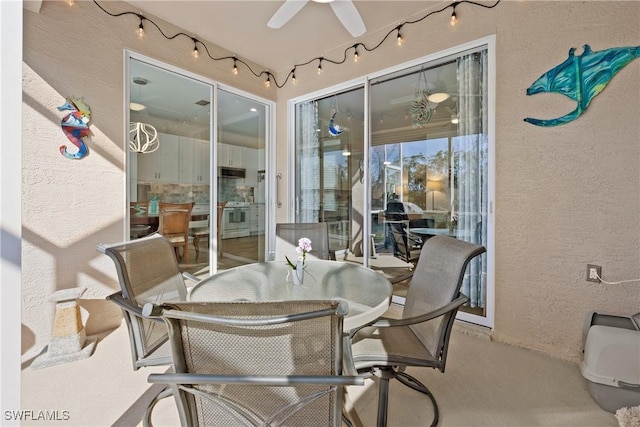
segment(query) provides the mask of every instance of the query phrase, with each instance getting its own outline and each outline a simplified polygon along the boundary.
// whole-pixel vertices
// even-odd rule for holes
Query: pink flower
[[[311,240],[307,238],[301,238],[298,242],[298,246],[296,250],[301,256],[297,259],[303,261],[303,266],[306,258],[306,254],[312,250]],[[287,262],[290,267],[295,270],[297,266],[291,262],[291,261],[286,255],[285,257]]]

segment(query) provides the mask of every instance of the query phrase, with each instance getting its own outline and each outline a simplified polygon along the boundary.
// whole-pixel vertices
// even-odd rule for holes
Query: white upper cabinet
[[[179,136],[158,133],[159,147],[155,152],[137,155],[138,181],[167,182],[178,182],[180,166],[179,162],[180,148]]]
[[[218,164],[220,166],[232,167],[237,168],[245,168],[245,162],[244,157],[245,153],[245,149],[244,147],[221,143],[219,143],[218,153],[219,157]]]
[[[206,141],[184,137],[180,137],[180,183],[202,184],[209,183],[210,161],[210,144]]]

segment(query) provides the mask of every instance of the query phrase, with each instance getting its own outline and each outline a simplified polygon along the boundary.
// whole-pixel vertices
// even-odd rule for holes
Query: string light
[[[291,72],[292,78],[292,83],[294,84],[298,83],[297,82],[295,74],[295,67],[294,67]]]
[[[196,38],[192,38],[192,39],[194,43],[194,48],[192,54],[195,59],[199,58],[199,53],[197,45],[198,40]]]
[[[138,35],[141,39],[144,35],[144,32],[143,17],[144,16],[140,15],[139,14],[140,22],[137,32]]]
[[[451,26],[454,26],[457,22],[456,6],[460,3],[459,2],[455,2],[452,4],[452,8],[453,10],[451,15],[450,22]]]
[[[249,70],[255,77],[260,78],[266,73],[265,87],[269,88],[272,77],[276,87],[281,88],[291,79],[295,83],[294,71],[298,67],[308,65],[318,60],[317,72],[319,76],[322,72],[322,62],[327,61],[336,65],[340,65],[346,62],[348,50],[354,48],[354,62],[358,62],[359,58],[358,47],[362,47],[365,51],[370,52],[379,48],[395,31],[398,45],[403,44],[404,39],[401,33],[403,26],[418,23],[433,15],[442,13],[452,7],[450,25],[455,25],[457,21],[456,7],[464,3],[488,9],[495,8],[502,0],[496,0],[491,6],[468,0],[456,1],[436,10],[430,12],[415,20],[403,22],[386,33],[379,43],[371,47],[359,42],[346,48],[342,59],[333,59],[322,57],[317,57],[303,63],[295,64],[282,83],[278,83],[277,79],[269,71],[255,71],[249,63],[234,56],[226,56],[216,57],[211,54],[207,45],[194,37],[183,32],[178,32],[172,35],[166,34],[161,27],[152,20],[136,12],[128,11],[117,13],[112,13],[105,9],[97,0],[93,0],[94,4],[105,13],[113,17],[119,17],[129,15],[137,16],[140,20],[137,32],[141,38],[144,33],[143,21],[146,21],[155,27],[166,40],[173,40],[179,37],[189,37],[194,43],[192,54],[195,58],[199,58],[198,43],[202,46],[207,56],[213,61],[233,60],[233,73],[237,74],[238,70],[237,63],[239,62]],[[67,0],[68,5],[73,5],[75,0]]]
[[[397,42],[398,46],[400,46],[402,45],[404,40],[403,39],[401,32],[402,25],[400,25],[396,28],[397,30]]]

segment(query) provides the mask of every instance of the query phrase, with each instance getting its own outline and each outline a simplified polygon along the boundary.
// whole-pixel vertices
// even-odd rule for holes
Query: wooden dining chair
[[[176,250],[176,256],[178,256],[178,249],[182,247],[184,263],[189,263],[189,251],[188,247],[189,241],[188,233],[189,229],[189,223],[194,202],[181,204],[163,203],[159,203],[159,224],[158,233],[162,235],[170,241]]]
[[[189,222],[189,238],[193,243],[196,254],[196,261],[199,257],[199,247],[201,239],[207,239],[207,247],[210,243],[210,215],[206,215],[206,219],[200,219],[194,220]]]

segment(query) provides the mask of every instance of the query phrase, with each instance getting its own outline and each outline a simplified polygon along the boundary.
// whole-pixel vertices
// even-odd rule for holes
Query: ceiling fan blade
[[[279,29],[298,13],[305,5],[309,0],[286,0],[284,4],[280,7],[272,17],[267,24],[268,27],[274,29]]]
[[[336,0],[330,3],[330,4],[335,14],[350,34],[354,37],[358,37],[362,35],[366,32],[366,27],[357,9],[351,0]]]

